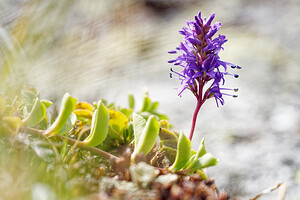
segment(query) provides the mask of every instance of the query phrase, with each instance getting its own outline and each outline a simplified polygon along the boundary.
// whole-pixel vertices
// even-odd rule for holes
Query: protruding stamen
[[[170,54],[174,54],[178,52],[177,51],[173,50],[167,52]]]
[[[239,96],[237,95],[232,95],[233,98],[237,98]]]
[[[171,79],[172,77],[173,79],[172,73],[169,74]]]
[[[233,74],[226,72],[222,74],[226,75],[235,76],[233,77],[237,78],[240,76],[237,74]]]
[[[178,77],[184,77],[185,76],[175,71],[171,68],[170,67],[170,71],[178,75]],[[181,78],[179,78],[179,79],[180,79]]]
[[[234,69],[236,69],[234,68],[241,69],[243,68],[238,65],[234,65],[230,67]]]
[[[237,88],[232,89],[230,88],[218,88],[221,90],[228,90],[232,91],[233,89],[234,92],[238,92],[239,89]]]
[[[168,63],[172,63],[176,62],[176,60],[169,60]]]

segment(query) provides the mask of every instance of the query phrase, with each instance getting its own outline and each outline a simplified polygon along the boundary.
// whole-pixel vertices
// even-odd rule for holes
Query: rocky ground
[[[24,28],[28,34],[21,38],[22,54],[15,62],[15,73],[20,74],[28,82],[36,87],[43,97],[58,100],[66,91],[85,100],[96,100],[102,97],[122,105],[126,104],[127,91],[131,91],[136,97],[141,98],[143,90],[147,88],[152,99],[160,102],[160,109],[168,115],[175,130],[183,130],[187,135],[189,131],[193,110],[196,102],[193,96],[186,91],[180,99],[174,89],[179,86],[178,80],[169,78],[169,67],[166,61],[173,57],[166,52],[177,46],[182,39],[178,32],[185,24],[185,20],[192,19],[200,9],[205,17],[216,12],[216,21],[221,21],[223,25],[219,33],[228,36],[228,42],[224,45],[225,51],[221,53],[221,59],[235,63],[243,67],[239,72],[240,79],[227,78],[227,86],[239,88],[239,98],[235,99],[227,98],[225,106],[217,108],[214,101],[207,102],[200,112],[192,147],[196,148],[202,137],[207,137],[207,149],[221,159],[219,165],[208,170],[209,175],[214,178],[217,186],[226,190],[234,197],[249,198],[267,188],[283,181],[287,184],[287,199],[295,200],[300,198],[300,105],[299,101],[300,95],[300,42],[299,38],[300,30],[299,0],[251,1],[236,0],[224,1],[186,1],[164,0],[92,1],[88,3],[81,1],[74,2],[66,0],[59,3],[38,4],[37,1],[5,1],[1,0],[1,42],[5,31],[13,31],[18,25],[18,19],[24,19],[30,26]],[[274,199],[277,194],[276,190],[260,199]]]

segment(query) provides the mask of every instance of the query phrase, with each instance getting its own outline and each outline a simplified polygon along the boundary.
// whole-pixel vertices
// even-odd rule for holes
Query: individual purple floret
[[[238,78],[238,74],[232,74],[227,72],[227,66],[230,66],[234,69],[241,69],[241,67],[221,60],[218,54],[223,49],[222,45],[227,41],[226,36],[220,34],[214,38],[212,38],[220,28],[223,25],[219,22],[211,24],[216,14],[213,14],[207,18],[201,18],[201,13],[200,11],[196,17],[195,15],[195,21],[186,21],[188,27],[184,27],[178,32],[184,36],[184,41],[180,43],[176,50],[169,51],[168,53],[173,54],[180,52],[181,54],[175,59],[167,61],[183,68],[180,73],[171,68],[170,77],[174,77],[173,74],[181,81],[181,85],[178,89],[180,90],[179,95],[180,97],[185,89],[191,90],[197,99],[197,105],[194,113],[191,130],[189,138],[191,140],[192,139],[198,113],[201,107],[206,100],[214,97],[217,105],[219,108],[219,103],[224,104],[223,95],[237,97],[237,95],[233,95],[226,93],[232,91],[237,93],[238,89],[234,89],[219,87],[224,85],[225,81],[225,75],[229,75]],[[206,84],[210,84],[205,92],[203,92],[204,87]]]

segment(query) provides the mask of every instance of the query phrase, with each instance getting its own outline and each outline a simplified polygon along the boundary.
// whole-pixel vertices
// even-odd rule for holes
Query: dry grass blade
[[[285,199],[286,191],[286,184],[287,183],[283,182],[280,187],[279,190],[278,194],[278,198],[276,199],[280,200],[284,200]]]
[[[280,188],[278,198],[278,200],[284,200],[285,195],[286,191],[286,186],[285,182],[282,182],[276,185],[271,187],[264,190],[263,191],[252,198],[248,199],[251,200],[256,200],[263,195],[270,193],[279,188]]]

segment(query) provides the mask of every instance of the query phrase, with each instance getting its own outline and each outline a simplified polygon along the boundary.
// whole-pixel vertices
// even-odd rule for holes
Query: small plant
[[[215,98],[217,106],[219,107],[219,101],[223,106],[224,102],[223,95],[237,97],[237,95],[232,95],[225,92],[228,91],[233,91],[237,93],[238,89],[225,88],[221,87],[225,82],[225,75],[229,75],[238,78],[238,74],[231,74],[227,72],[227,66],[231,66],[232,68],[241,69],[241,67],[221,60],[218,54],[223,48],[222,46],[227,40],[225,36],[219,34],[217,38],[212,38],[217,32],[222,25],[221,22],[217,22],[211,26],[211,23],[215,17],[215,14],[210,15],[209,18],[201,18],[201,13],[200,11],[196,17],[195,15],[195,21],[187,21],[188,27],[184,27],[178,32],[184,36],[184,42],[179,45],[175,50],[169,51],[170,55],[179,52],[183,53],[175,59],[167,61],[170,63],[174,63],[175,66],[179,66],[183,68],[182,72],[177,72],[171,68],[170,78],[174,74],[178,76],[177,78],[181,81],[181,85],[178,89],[180,89],[179,96],[187,89],[193,93],[197,100],[197,104],[194,113],[189,138],[191,141],[193,136],[197,118],[200,109],[207,99]],[[209,84],[210,84],[205,92],[205,86]],[[221,69],[223,66],[223,72]]]
[[[133,95],[129,94],[128,102],[129,106],[125,108],[118,107],[102,99],[95,103],[79,102],[67,93],[63,96],[58,113],[49,110],[52,106],[52,102],[48,100],[41,100],[34,89],[25,89],[13,98],[4,95],[0,97],[1,105],[1,130],[11,135],[26,134],[31,135],[29,140],[22,136],[24,144],[29,145],[39,157],[49,163],[57,163],[61,162],[65,165],[70,165],[70,169],[74,168],[72,163],[79,158],[77,148],[99,156],[102,160],[100,166],[104,166],[107,174],[103,173],[101,184],[112,180],[103,178],[117,175],[123,179],[132,181],[144,188],[157,187],[156,182],[172,179],[176,183],[183,176],[191,175],[195,173],[199,175],[198,180],[207,180],[203,169],[217,164],[217,159],[207,152],[203,138],[197,151],[191,150],[191,142],[184,134],[171,131],[166,116],[158,112],[158,102],[152,102],[147,93],[144,94],[143,102],[140,111],[134,112],[135,102]],[[80,156],[87,157],[87,153],[82,152]],[[44,138],[48,139],[44,142],[36,142]],[[149,166],[142,165],[141,161]]]
[[[109,159],[117,161],[122,154],[118,155],[114,155],[110,153],[124,145],[132,149],[131,159],[131,163],[135,163],[136,157],[140,155],[146,156],[151,153],[149,160],[154,165],[163,165],[156,163],[158,154],[166,153],[166,158],[164,167],[172,171],[180,171],[188,173],[216,164],[216,159],[206,152],[203,139],[197,153],[189,148],[192,146],[183,133],[179,135],[169,130],[169,125],[167,121],[167,117],[157,111],[158,102],[152,102],[146,92],[144,96],[142,108],[139,112],[133,112],[134,104],[134,98],[130,93],[129,98],[129,108],[116,108],[113,104],[109,104],[104,100],[99,100],[95,106],[86,102],[81,102],[77,103],[78,100],[66,93],[62,99],[58,115],[51,124],[48,119],[47,109],[52,103],[47,100],[40,100],[35,91],[23,90],[21,98],[17,98],[13,104],[4,106],[13,108],[12,116],[6,116],[4,121],[9,122],[10,127],[19,127],[24,130],[29,132],[48,137],[57,137],[77,146],[91,151]],[[80,138],[85,135],[84,139]],[[170,163],[172,166],[168,167]],[[76,140],[71,138],[77,138]]]
[[[31,88],[23,88],[14,90],[8,89],[0,96],[0,136],[7,135],[15,137],[26,145],[31,147],[38,157],[42,158],[47,164],[39,168],[46,170],[61,163],[64,172],[68,174],[76,170],[80,173],[88,171],[92,168],[89,164],[83,167],[83,163],[90,163],[94,154],[99,159],[92,174],[101,179],[99,185],[107,193],[112,193],[114,187],[124,187],[128,190],[149,189],[149,191],[156,191],[162,197],[168,195],[172,198],[180,199],[180,191],[178,187],[195,199],[206,199],[209,195],[213,199],[228,199],[228,195],[218,193],[210,180],[205,174],[203,169],[217,164],[217,158],[208,153],[204,144],[205,138],[201,141],[197,151],[191,149],[191,143],[199,110],[206,100],[214,97],[218,106],[224,103],[223,95],[235,96],[223,92],[226,91],[238,91],[238,89],[221,88],[225,81],[224,75],[233,75],[236,79],[239,75],[227,73],[227,65],[240,70],[240,67],[220,60],[218,54],[226,40],[222,35],[212,39],[221,26],[220,22],[210,25],[215,16],[213,13],[208,19],[201,17],[200,11],[193,21],[187,21],[188,28],[184,27],[180,32],[185,38],[184,43],[180,43],[179,47],[168,53],[176,53],[179,49],[183,54],[168,62],[183,67],[183,71],[179,73],[171,68],[172,74],[176,74],[181,81],[180,96],[184,90],[189,89],[196,96],[197,104],[194,114],[189,139],[182,132],[178,133],[172,130],[168,122],[168,117],[158,111],[159,103],[151,100],[148,93],[144,93],[140,109],[136,109],[136,102],[132,94],[128,94],[128,107],[124,108],[120,107],[101,98],[95,103],[81,102],[67,93],[63,97],[58,112],[54,108],[51,113],[52,102],[48,100],[41,100],[37,92]],[[86,180],[87,174],[81,175],[82,180]],[[67,186],[71,189],[75,185],[71,183]],[[190,186],[194,188],[192,194]],[[51,179],[50,175],[46,178]]]

